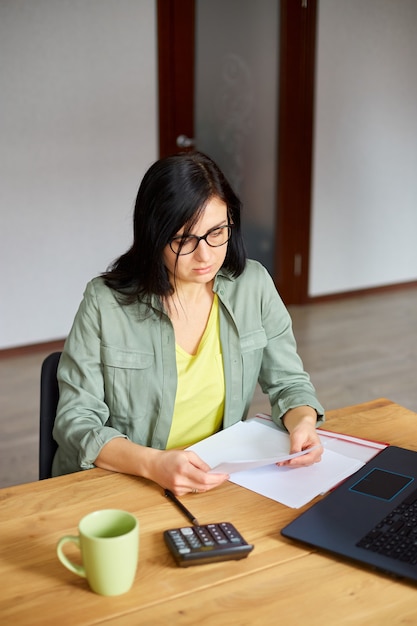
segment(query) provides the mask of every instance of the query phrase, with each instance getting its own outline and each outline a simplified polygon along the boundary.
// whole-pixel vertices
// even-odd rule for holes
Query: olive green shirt
[[[58,373],[60,396],[54,432],[58,446],[53,465],[53,476],[92,467],[103,446],[113,438],[123,436],[139,444],[165,450],[170,430],[176,394],[177,379],[174,330],[170,321],[155,296],[151,306],[139,301],[129,305],[121,305],[119,295],[104,284],[99,276],[88,284],[61,357]],[[269,397],[273,421],[284,428],[280,419],[291,408],[308,404],[316,410],[320,422],[325,412],[316,397],[315,391],[297,353],[290,317],[267,271],[257,261],[247,261],[245,271],[236,279],[222,269],[216,276],[213,291],[219,295],[220,335],[223,357],[225,385],[224,429],[246,418],[257,382]]]

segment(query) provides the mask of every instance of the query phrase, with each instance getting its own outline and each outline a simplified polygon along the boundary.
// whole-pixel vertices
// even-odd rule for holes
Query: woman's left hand
[[[303,406],[292,409],[286,413],[283,419],[285,425],[289,433],[290,439],[290,454],[300,452],[312,448],[311,452],[305,454],[289,460],[277,463],[278,466],[301,467],[311,465],[320,461],[323,453],[323,449],[316,429],[317,413],[310,407]]]

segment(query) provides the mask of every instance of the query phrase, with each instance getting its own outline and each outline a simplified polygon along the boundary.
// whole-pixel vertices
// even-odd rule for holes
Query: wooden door
[[[278,187],[276,213],[275,258],[273,276],[277,287],[286,305],[308,302],[308,279],[309,263],[313,132],[315,53],[317,0],[280,0],[280,48],[278,161],[277,175]],[[159,148],[161,157],[178,152],[177,138],[182,135],[190,138],[194,138],[194,60],[195,38],[195,0],[157,0],[158,16],[159,96]]]

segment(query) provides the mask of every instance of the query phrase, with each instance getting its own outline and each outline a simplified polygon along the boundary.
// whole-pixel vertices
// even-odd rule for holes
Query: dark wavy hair
[[[152,294],[162,297],[169,295],[173,290],[163,260],[163,251],[173,237],[184,227],[184,232],[189,232],[200,216],[209,200],[214,197],[218,197],[227,205],[229,221],[233,226],[223,267],[236,277],[243,272],[246,261],[246,254],[241,231],[241,203],[222,172],[212,159],[200,152],[191,152],[170,156],[156,161],[145,174],[139,188],[135,204],[133,226],[133,243],[130,249],[116,260],[103,275],[106,285],[124,295],[127,302],[132,302],[138,297],[147,300]]]

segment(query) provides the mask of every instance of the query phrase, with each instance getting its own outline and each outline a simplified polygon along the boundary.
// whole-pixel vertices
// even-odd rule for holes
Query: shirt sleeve
[[[106,425],[109,418],[109,409],[104,400],[104,384],[100,353],[101,347],[100,312],[93,280],[86,287],[83,299],[76,315],[62,354],[58,370],[59,400],[53,435],[59,446],[53,468],[54,475],[92,468],[103,446],[113,438],[126,436],[115,429]]]
[[[264,350],[259,380],[262,390],[269,395],[273,421],[284,428],[282,418],[287,411],[298,406],[311,406],[317,413],[317,426],[324,421],[324,410],[317,397],[316,392],[309,375],[304,369],[302,361],[298,353],[290,316],[275,287],[269,274],[265,271],[264,280],[259,282],[262,286],[261,300],[262,312],[262,321],[267,337],[267,344]]]

